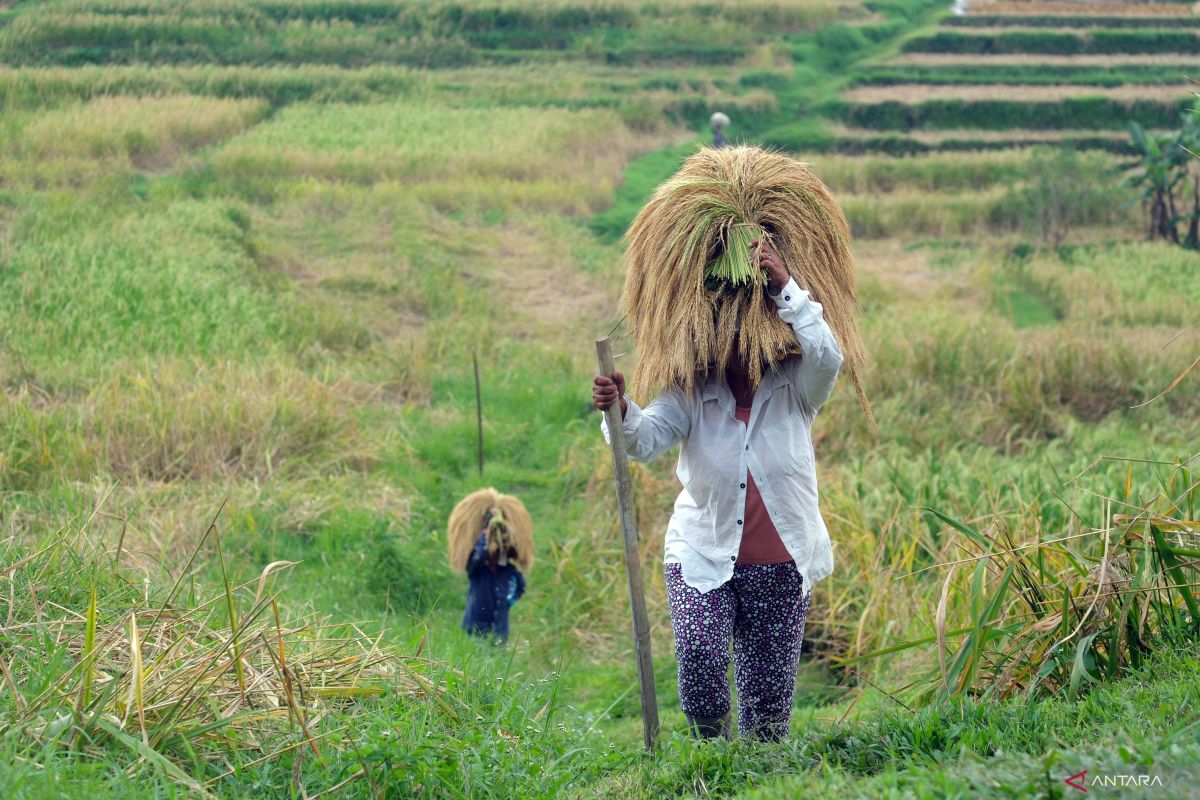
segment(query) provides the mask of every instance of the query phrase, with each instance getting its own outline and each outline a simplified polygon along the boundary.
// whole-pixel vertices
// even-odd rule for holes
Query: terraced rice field
[[[863,193],[853,190],[848,203],[857,236],[870,238],[898,234],[919,237],[963,234],[1009,236],[1019,224],[1013,211],[1046,164],[1060,151],[1082,160],[1074,166],[1093,177],[1092,184],[1123,192],[1123,180],[1114,172],[1132,150],[1131,123],[1159,132],[1178,129],[1181,117],[1197,105],[1195,77],[1200,77],[1200,17],[1185,3],[1039,2],[962,2],[932,8],[907,34],[848,66],[838,87],[805,110],[794,124],[767,132],[765,142],[804,154],[830,153],[844,159],[860,159],[881,170],[879,159],[891,158],[901,165],[927,157],[988,161],[1012,154],[1003,175],[985,183],[934,191],[901,178]],[[1093,202],[1077,224],[1084,237],[1132,226],[1132,196]],[[835,174],[830,184],[845,192]]]
[[[1022,147],[1039,142],[1056,142],[1087,149],[1118,150],[1131,122],[1150,128],[1170,129],[1195,102],[1195,85],[1189,76],[1200,75],[1200,18],[1184,3],[1042,2],[994,2],[965,0],[934,24],[911,35],[889,56],[864,63],[854,71],[837,100],[827,104],[823,111],[833,121],[827,146],[843,152],[863,152],[875,148],[898,153],[946,149]]]

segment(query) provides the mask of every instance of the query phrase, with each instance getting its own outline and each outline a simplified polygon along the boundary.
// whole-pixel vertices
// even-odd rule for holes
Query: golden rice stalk
[[[513,560],[523,573],[529,574],[534,560],[531,518],[521,501],[514,496],[501,494],[492,487],[474,492],[465,498],[453,509],[448,522],[448,555],[451,568],[460,572],[465,570],[476,541],[482,532],[484,514],[490,510],[500,512],[507,528],[509,544],[515,549],[517,554]]]
[[[824,306],[824,316],[840,344],[846,369],[865,411],[871,415],[861,380],[867,356],[854,319],[857,308],[849,228],[844,215],[826,186],[801,162],[780,153],[745,146],[716,149],[705,147],[686,160],[679,172],[658,188],[626,233],[626,280],[621,302],[638,351],[638,368],[633,383],[634,396],[643,402],[658,389],[673,386],[687,392],[711,370],[724,370],[736,350],[748,365],[755,388],[766,370],[777,368],[784,359],[801,354],[792,329],[779,318],[776,306],[765,294],[765,281],[748,277],[745,264],[732,265],[744,251],[743,232],[757,228],[775,246],[795,281]]]
[[[85,635],[83,647],[83,674],[80,687],[78,712],[80,716],[88,706],[95,675],[95,662],[98,592],[97,585],[93,579],[92,589],[85,619]]]
[[[130,613],[130,619],[129,640],[131,657],[129,670],[132,676],[130,683],[130,698],[127,708],[136,708],[143,742],[147,741],[144,694],[145,676],[143,665],[141,646],[139,639],[135,613]]]

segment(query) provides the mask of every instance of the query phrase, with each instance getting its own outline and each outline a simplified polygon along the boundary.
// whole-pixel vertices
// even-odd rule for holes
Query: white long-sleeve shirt
[[[832,572],[833,554],[827,530],[819,509],[811,426],[818,411],[831,393],[844,358],[818,304],[792,280],[774,298],[781,318],[792,326],[804,356],[786,359],[777,370],[768,371],[755,394],[748,425],[735,418],[735,401],[723,374],[711,375],[687,396],[677,389],[667,389],[643,410],[629,399],[623,425],[630,459],[648,462],[682,441],[676,473],[683,487],[676,501],[665,537],[665,562],[680,564],[685,583],[704,593],[722,585],[732,577],[740,546],[745,515],[747,469],[752,473],[768,513],[808,589]],[[601,421],[605,439],[609,436],[606,424]]]

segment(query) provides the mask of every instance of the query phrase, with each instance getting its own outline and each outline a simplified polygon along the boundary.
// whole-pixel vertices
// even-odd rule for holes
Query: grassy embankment
[[[268,3],[237,4],[138,20],[139,6],[92,4],[10,10],[0,40],[5,60],[0,253],[0,303],[4,311],[0,463],[4,519],[3,782],[16,797],[164,794],[202,782],[219,796],[284,795],[293,791],[442,796],[626,796],[780,794],[824,780],[839,796],[997,788],[991,774],[1012,775],[1017,796],[1080,759],[1186,760],[1197,744],[1187,713],[1168,723],[1161,708],[1194,708],[1194,660],[1168,626],[1149,631],[1132,675],[1077,699],[1030,704],[991,698],[902,713],[872,683],[914,698],[905,676],[937,672],[934,643],[841,667],[851,658],[931,635],[944,584],[950,660],[1016,643],[1022,604],[1003,601],[1002,571],[907,572],[958,557],[971,541],[925,507],[1015,543],[1082,534],[1068,545],[1030,549],[1056,599],[1090,598],[1087,562],[1099,560],[1105,504],[1089,492],[1195,519],[1189,474],[1168,464],[1195,451],[1197,402],[1186,386],[1135,412],[1195,358],[1195,332],[1176,337],[1200,309],[1190,254],[1084,230],[1068,249],[1033,252],[1013,201],[1040,169],[1025,153],[911,159],[820,157],[816,167],[842,195],[860,235],[866,334],[877,364],[870,383],[881,432],[868,431],[850,397],[838,394],[820,421],[823,493],[838,549],[839,573],[818,591],[794,741],[782,747],[695,746],[681,736],[658,571],[648,576],[668,740],[656,761],[639,754],[625,606],[604,458],[586,403],[591,334],[608,330],[620,277],[610,235],[682,150],[661,150],[625,169],[635,153],[683,140],[712,103],[739,101],[751,135],[837,94],[853,59],[892,48],[922,9],[889,7],[881,20],[808,29],[848,12],[797,5],[764,45],[754,36],[722,69],[699,68],[714,33],[747,24],[671,3],[666,23],[619,4],[632,20],[555,45],[555,20],[511,26],[540,40],[515,44],[494,13],[476,36],[419,31],[435,53],[461,45],[474,67],[283,68],[321,52],[340,65],[351,49],[397,64],[389,14],[326,20],[333,6],[305,3],[309,21],[281,23]],[[540,563],[513,620],[519,638],[507,652],[482,652],[455,630],[462,588],[443,566],[439,530],[454,499],[476,486],[471,351],[483,364],[488,460],[484,480],[524,496],[539,523]],[[383,697],[305,699],[305,727],[286,721],[287,672],[238,630],[320,662],[320,636],[349,638],[359,654],[392,649],[360,679]],[[203,662],[232,703],[238,662],[274,694],[230,722],[185,679]],[[1100,645],[1056,667],[1043,691],[1125,675],[1125,663]],[[122,655],[144,630],[179,577],[176,651],[146,642],[141,672]],[[644,530],[659,530],[674,490],[668,462],[637,470]],[[693,51],[621,60],[633,41],[660,42],[659,24],[696,39]],[[235,590],[225,591],[213,536],[205,539],[193,574],[182,566],[225,497],[217,529]],[[263,585],[284,607],[278,629],[258,593],[258,573],[277,559],[301,562]],[[1000,639],[959,632],[1001,595]],[[1064,482],[1102,454],[1165,459],[1164,466],[1104,462],[1077,483]],[[965,694],[992,684],[1000,665],[958,670]],[[93,587],[102,663],[88,667],[87,619]],[[332,620],[327,631],[288,633],[307,608]],[[129,50],[123,37],[147,30],[176,46]],[[209,19],[232,13],[255,23],[232,35]],[[554,62],[555,85],[538,84],[530,62]],[[962,197],[961,204],[918,202],[929,191]],[[296,684],[314,688],[329,674],[314,666]],[[17,567],[60,531],[66,542]],[[1054,754],[1085,733],[1095,748]]]

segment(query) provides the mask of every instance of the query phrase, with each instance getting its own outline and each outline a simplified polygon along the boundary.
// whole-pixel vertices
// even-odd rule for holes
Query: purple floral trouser
[[[683,582],[680,564],[666,564],[664,570],[667,596],[675,637],[680,698],[683,712],[690,717],[715,718],[727,714],[731,704],[727,673],[732,639],[735,679],[739,703],[739,733],[769,739],[781,739],[788,731],[801,643],[810,600],[794,562],[772,564],[736,564],[731,581],[704,594]]]

